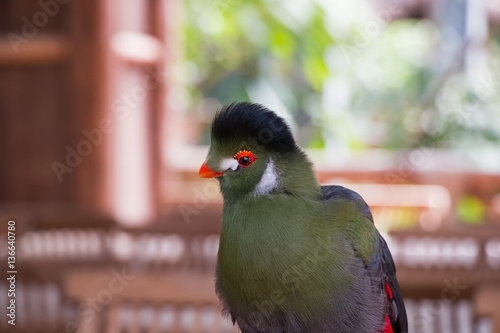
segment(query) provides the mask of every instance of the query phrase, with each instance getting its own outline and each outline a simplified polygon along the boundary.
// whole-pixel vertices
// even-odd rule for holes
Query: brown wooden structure
[[[110,281],[114,282],[113,275],[108,272],[102,272],[84,271],[71,273],[67,278],[65,289],[68,296],[83,302],[91,295],[97,295],[97,300],[102,294],[111,295],[109,305],[101,311],[96,311],[96,320],[88,320],[83,314],[80,318],[79,327],[82,333],[105,332],[113,333],[126,332],[160,332],[167,331],[173,333],[189,332],[196,333],[240,332],[231,323],[221,317],[221,308],[214,287],[212,275],[177,273],[163,274],[131,275],[129,280],[117,289],[116,293],[109,292],[102,286],[111,286]],[[189,321],[183,321],[182,317],[185,312],[187,306],[192,314]],[[169,312],[171,316],[166,320],[162,320],[162,309],[165,314]],[[149,316],[140,315],[146,308],[150,311]],[[165,305],[171,308],[166,309]]]
[[[65,203],[112,215],[127,201],[119,195],[131,190],[124,186],[129,178],[141,177],[143,195],[148,201],[135,203],[142,209],[133,222],[142,221],[152,217],[158,204],[159,143],[160,123],[169,78],[165,74],[166,48],[170,41],[166,13],[173,3],[161,0],[143,1],[92,0],[88,1],[22,1],[6,0],[0,4],[0,166],[0,202],[18,201],[36,203]],[[149,149],[140,151],[139,157],[132,144],[125,148],[119,145],[126,134],[133,141],[141,141]],[[130,168],[131,161],[138,158],[140,162]]]

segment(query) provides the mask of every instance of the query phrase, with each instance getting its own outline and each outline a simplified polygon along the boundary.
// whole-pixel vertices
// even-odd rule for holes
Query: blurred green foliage
[[[427,20],[406,19],[393,21],[377,14],[367,1],[358,0],[348,1],[297,0],[292,3],[274,0],[216,0],[212,2],[200,0],[186,0],[183,23],[184,39],[184,60],[181,77],[189,97],[185,109],[198,110],[206,100],[215,100],[222,104],[237,100],[250,100],[268,105],[269,100],[278,101],[290,114],[301,145],[317,148],[337,148],[356,149],[377,148],[400,149],[424,146],[451,148],[466,148],[490,147],[500,143],[500,49],[498,41],[491,39],[485,47],[489,57],[485,74],[464,74],[462,60],[456,66],[443,62],[438,51],[443,44],[441,33],[436,24]]]
[[[469,195],[465,195],[459,199],[457,203],[457,215],[458,219],[464,223],[469,224],[480,224],[484,221],[487,211],[487,207],[480,199],[475,196]]]

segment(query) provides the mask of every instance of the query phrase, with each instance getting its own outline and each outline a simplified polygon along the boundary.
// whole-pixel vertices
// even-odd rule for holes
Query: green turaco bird
[[[216,290],[225,311],[240,328],[243,333],[292,333],[305,332],[366,333],[387,332],[400,333],[408,331],[406,313],[396,276],[393,260],[386,243],[375,228],[369,207],[357,193],[340,186],[320,186],[307,156],[296,144],[289,128],[282,118],[260,105],[245,102],[231,104],[222,108],[215,116],[211,129],[211,144],[208,156],[199,173],[201,177],[218,179],[224,200],[222,228],[216,273]]]

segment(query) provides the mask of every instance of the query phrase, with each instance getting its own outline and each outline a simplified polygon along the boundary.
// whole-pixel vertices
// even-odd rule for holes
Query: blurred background
[[[16,326],[9,325],[4,313],[0,322],[1,332],[237,332],[227,320],[222,320],[213,285],[222,203],[216,180],[200,180],[196,174],[208,151],[210,122],[216,110],[228,102],[246,100],[261,103],[283,116],[291,126],[299,144],[308,151],[322,184],[340,184],[358,191],[371,206],[378,229],[384,233],[393,254],[406,303],[411,333],[500,333],[500,0],[303,0],[287,1],[265,0],[40,0],[5,0],[0,3],[0,230],[0,308],[6,309],[8,302],[8,228],[15,220]]]

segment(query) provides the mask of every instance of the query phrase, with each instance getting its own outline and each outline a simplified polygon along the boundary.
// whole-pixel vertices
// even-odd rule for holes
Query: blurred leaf
[[[480,224],[484,222],[486,211],[486,206],[481,200],[474,196],[468,195],[460,198],[457,203],[457,213],[459,220],[468,224]]]
[[[271,52],[279,58],[285,60],[290,60],[293,56],[296,45],[293,37],[290,32],[283,29],[277,29],[272,32],[271,37],[270,48]]]

